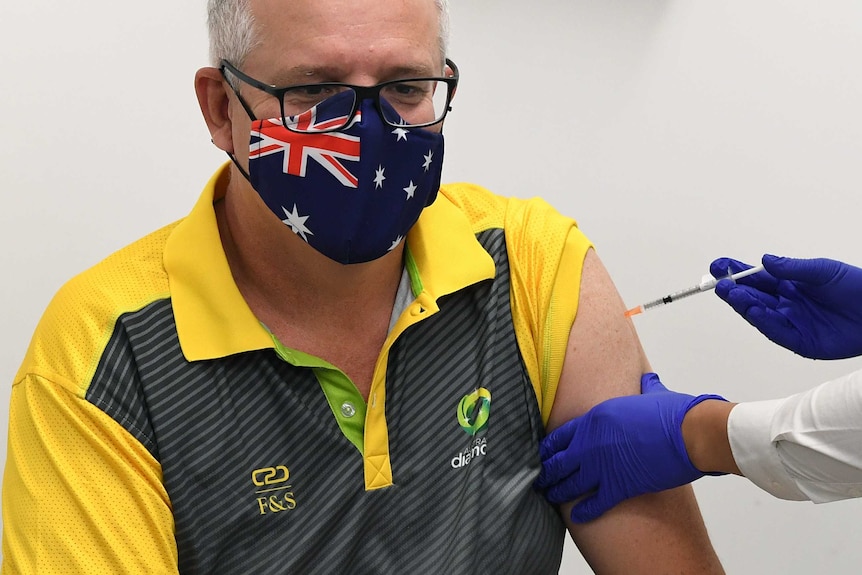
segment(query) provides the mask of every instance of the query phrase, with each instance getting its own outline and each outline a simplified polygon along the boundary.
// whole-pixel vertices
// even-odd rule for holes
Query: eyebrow
[[[433,77],[442,73],[442,69],[439,73],[435,74],[435,72],[424,66],[401,66],[387,71],[392,78],[427,77]]]

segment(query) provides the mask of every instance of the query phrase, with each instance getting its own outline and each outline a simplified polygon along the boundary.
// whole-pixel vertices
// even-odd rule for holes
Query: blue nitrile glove
[[[692,396],[667,390],[655,373],[646,373],[641,378],[641,395],[625,396],[610,399],[595,406],[583,416],[573,419],[552,432],[541,443],[539,452],[544,466],[536,483],[538,489],[546,489],[545,496],[551,503],[559,504],[587,496],[576,503],[571,512],[572,521],[580,524],[598,517],[621,501],[638,495],[674,488],[694,481],[705,474],[693,466],[686,451],[681,429],[685,414],[694,406],[707,399],[725,399],[715,395]]]
[[[736,284],[730,281],[719,281],[715,289],[717,295],[731,305],[733,309],[772,341],[802,356],[814,359],[841,359],[862,355],[862,269],[831,259],[798,259],[779,257],[767,254],[761,259],[767,273],[760,272],[739,280]],[[720,258],[711,263],[710,270],[715,278],[726,277],[728,268],[734,273],[752,266],[729,258]]]

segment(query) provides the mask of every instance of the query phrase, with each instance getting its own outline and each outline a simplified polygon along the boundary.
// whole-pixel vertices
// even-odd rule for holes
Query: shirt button
[[[352,418],[356,413],[355,407],[352,403],[348,402],[344,402],[341,407],[341,413],[344,417],[348,418]]]

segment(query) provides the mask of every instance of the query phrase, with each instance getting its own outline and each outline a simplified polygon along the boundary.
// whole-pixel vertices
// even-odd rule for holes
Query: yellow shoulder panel
[[[472,227],[474,234],[492,228],[499,228],[503,225],[509,198],[496,195],[478,185],[466,183],[458,183],[441,186],[439,193],[443,195],[462,212],[466,215]]]
[[[79,397],[84,395],[117,319],[121,314],[139,309],[157,299],[168,296],[168,283],[162,262],[163,246],[175,224],[157,231],[116,252],[95,266],[73,278],[62,287],[54,297],[38,324],[23,362],[15,379],[16,383],[34,371],[52,375],[52,380],[65,382],[72,387],[68,390]]]

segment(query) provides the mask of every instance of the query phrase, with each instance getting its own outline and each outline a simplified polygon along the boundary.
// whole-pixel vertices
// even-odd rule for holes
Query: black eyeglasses
[[[248,76],[226,60],[221,61],[220,71],[231,86],[245,110],[252,119],[257,119],[228,74],[278,99],[283,125],[289,130],[302,133],[323,133],[341,130],[350,125],[363,100],[372,99],[385,122],[394,128],[416,128],[427,127],[441,122],[450,110],[450,104],[459,79],[458,67],[448,58],[446,63],[453,73],[451,77],[433,77],[398,79],[371,86],[358,86],[344,83],[328,82],[280,87],[267,84]],[[312,118],[314,111],[327,108],[325,120]]]

